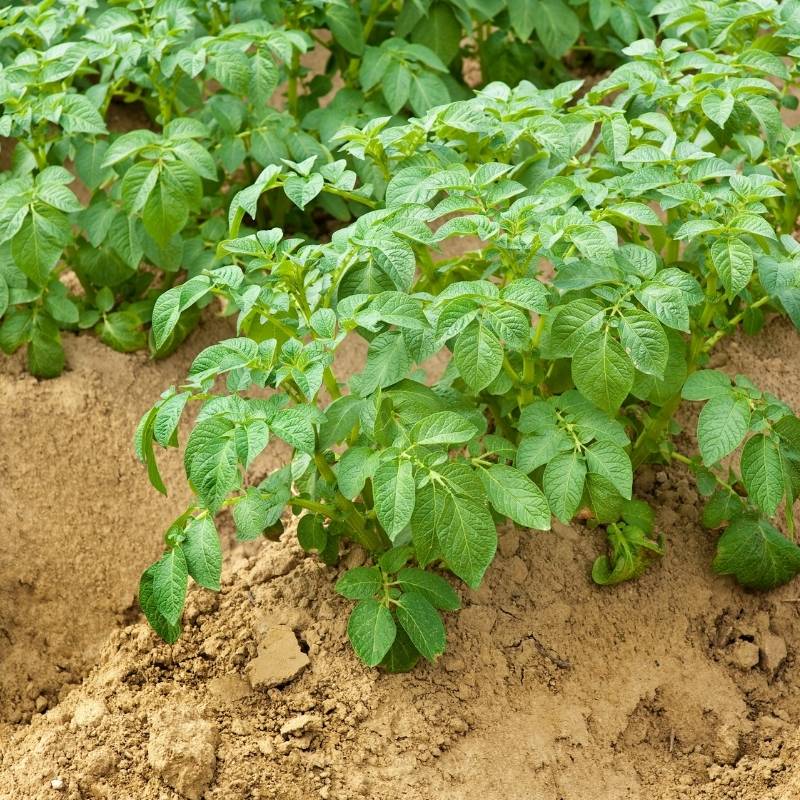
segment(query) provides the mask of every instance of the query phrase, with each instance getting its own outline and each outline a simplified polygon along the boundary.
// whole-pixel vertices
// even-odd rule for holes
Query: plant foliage
[[[496,552],[498,521],[547,531],[552,515],[565,522],[579,514],[607,530],[610,547],[593,565],[594,580],[611,585],[638,575],[663,549],[649,507],[632,496],[633,471],[648,459],[690,464],[708,501],[703,522],[722,531],[713,568],[757,589],[776,585],[800,571],[792,511],[800,486],[800,421],[787,406],[740,376],[734,380],[706,367],[712,347],[741,325],[755,333],[770,310],[800,322],[800,248],[792,236],[798,212],[798,136],[781,117],[781,108],[795,106],[800,4],[663,1],[652,9],[661,32],[625,46],[627,61],[586,91],[576,79],[548,88],[492,82],[470,99],[442,102],[406,122],[378,114],[362,125],[344,122],[330,138],[342,157],[319,153],[269,166],[231,200],[228,237],[217,245],[215,267],[164,292],[153,307],[152,324],[156,344],[169,341],[187,314],[216,295],[237,315],[237,335],[199,353],[183,385],[169,389],[140,422],[137,451],[161,490],[153,445],[175,446],[178,421],[187,404],[200,405],[183,457],[196,500],[168,531],[166,554],[142,578],[142,605],[155,629],[168,641],[176,638],[188,574],[205,586],[219,580],[219,543],[212,520],[221,509],[231,508],[240,539],[277,535],[287,508],[299,514],[299,544],[331,565],[348,539],[369,551],[372,564],[344,573],[336,588],[355,603],[347,631],[363,662],[401,671],[443,652],[445,631],[439,613],[457,608],[457,598],[442,569],[477,588]],[[243,223],[258,220],[258,201],[278,187],[300,208],[324,192],[358,200],[364,213],[321,243],[287,235],[277,227],[250,232]],[[548,2],[526,19],[527,4],[508,3],[510,24],[520,36],[534,30],[552,55],[571,15],[558,13],[559,32],[550,31]],[[677,451],[675,414],[682,398],[702,403],[697,429],[698,455]],[[293,448],[292,461],[257,483],[247,470],[273,437]],[[345,382],[334,373],[334,352],[354,336],[368,343],[364,368]],[[591,2],[594,23],[609,21],[615,8]],[[395,46],[389,38],[373,57],[389,59]],[[420,367],[440,365],[432,386]],[[770,522],[780,510],[789,536]]]
[[[30,372],[43,378],[59,374],[65,365],[60,330],[93,330],[109,346],[126,351],[146,347],[154,300],[181,277],[210,277],[222,263],[206,245],[225,236],[228,211],[241,207],[253,212],[255,221],[315,234],[314,210],[345,222],[364,210],[365,185],[354,193],[355,177],[351,171],[331,167],[331,137],[339,127],[386,115],[424,114],[429,108],[468,96],[462,77],[464,60],[477,61],[484,77],[517,81],[533,74],[550,83],[565,73],[560,59],[578,40],[598,44],[600,57],[615,63],[623,44],[652,29],[646,0],[630,4],[541,0],[540,14],[531,15],[532,3],[500,0],[411,0],[404,2],[333,0],[213,0],[139,0],[123,3],[95,0],[44,0],[34,4],[11,3],[0,11],[0,137],[8,137],[10,160],[0,182],[0,346],[7,354],[26,345]],[[200,317],[196,305],[166,339],[148,337],[151,350],[159,356],[171,352]],[[314,73],[300,59],[315,47],[328,56],[322,72]],[[268,201],[250,187],[267,166],[275,170],[260,188],[273,191]],[[286,99],[282,112],[269,102],[277,92]],[[336,87],[338,91],[323,113],[319,102]],[[75,278],[60,280],[69,269]]]

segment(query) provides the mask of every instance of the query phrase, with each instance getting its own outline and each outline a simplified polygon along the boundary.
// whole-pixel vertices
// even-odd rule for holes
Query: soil
[[[637,479],[637,495],[654,501],[668,553],[636,582],[605,590],[592,584],[588,567],[603,547],[602,535],[579,526],[557,525],[549,534],[508,528],[501,532],[499,555],[480,591],[461,590],[464,609],[448,617],[448,651],[439,662],[396,677],[361,667],[346,642],[347,604],[332,592],[337,570],[303,557],[289,530],[280,543],[229,545],[221,594],[190,589],[184,637],[172,648],[159,643],[131,607],[139,570],[159,551],[159,533],[183,503],[178,458],[162,459],[173,494],[161,499],[149,486],[129,447],[131,427],[159,390],[180,377],[192,355],[224,331],[214,321],[199,330],[176,357],[160,363],[114,353],[87,336],[67,339],[70,371],[56,381],[36,382],[14,361],[4,363],[0,392],[3,400],[0,499],[6,535],[0,559],[0,688],[0,798],[212,799],[503,798],[510,800],[697,800],[709,798],[784,800],[800,796],[800,670],[797,583],[766,594],[748,593],[710,572],[714,536],[698,526],[700,503],[690,478],[681,468],[649,468]],[[759,338],[729,341],[714,362],[732,373],[743,371],[791,402],[800,388],[800,357],[795,330],[777,320]],[[359,563],[364,555],[354,548],[339,569]]]

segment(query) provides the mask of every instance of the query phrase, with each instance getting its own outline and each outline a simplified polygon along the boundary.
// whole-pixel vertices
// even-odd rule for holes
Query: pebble
[[[787,647],[784,639],[776,634],[769,632],[762,637],[760,648],[761,665],[769,674],[774,674],[780,667],[787,656]]]
[[[275,626],[267,631],[258,646],[258,655],[247,664],[246,671],[251,686],[255,689],[267,689],[284,685],[298,676],[310,663],[308,656],[302,651],[292,629],[285,626]]]
[[[199,800],[213,780],[216,767],[216,749],[218,739],[216,729],[210,722],[203,720],[187,720],[151,726],[147,752],[149,764],[162,780],[189,800]]]
[[[757,666],[759,662],[759,649],[757,645],[752,642],[740,640],[733,644],[729,658],[730,663],[739,668],[745,670],[751,669]]]
[[[101,699],[83,699],[78,703],[73,714],[71,727],[87,727],[95,725],[108,713],[108,709]]]
[[[65,788],[65,783],[61,778],[57,777],[51,780],[50,785],[52,789],[58,791],[63,791]]]

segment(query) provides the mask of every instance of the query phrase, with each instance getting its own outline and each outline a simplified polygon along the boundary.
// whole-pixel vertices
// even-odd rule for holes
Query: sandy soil
[[[603,545],[601,535],[561,524],[550,534],[504,529],[498,558],[480,592],[462,591],[465,609],[448,619],[449,652],[438,663],[398,677],[361,668],[346,643],[347,604],[332,593],[335,571],[303,557],[289,535],[279,544],[237,546],[229,555],[222,594],[191,591],[186,635],[173,649],[160,645],[130,609],[139,569],[158,551],[158,535],[184,497],[157,498],[129,451],[130,430],[157,390],[179,377],[192,354],[220,332],[212,324],[197,333],[178,357],[160,364],[114,353],[86,337],[68,340],[71,371],[56,381],[38,383],[6,363],[0,384],[3,402],[0,500],[6,537],[0,560],[0,627],[3,631],[0,704],[5,720],[32,720],[0,728],[0,797],[141,800],[188,798],[323,798],[571,800],[697,800],[704,798],[783,800],[800,796],[800,675],[797,585],[766,594],[747,593],[709,571],[714,538],[698,526],[700,504],[690,479],[681,469],[649,469],[637,480],[637,493],[654,500],[668,545],[666,557],[636,582],[607,590],[592,585],[587,571]],[[791,402],[800,387],[800,358],[795,331],[778,321],[759,338],[731,341],[715,360],[727,371],[748,373]],[[177,458],[165,461],[168,482],[179,486]],[[351,566],[363,557],[356,549],[345,560]],[[93,663],[83,684],[72,686]]]

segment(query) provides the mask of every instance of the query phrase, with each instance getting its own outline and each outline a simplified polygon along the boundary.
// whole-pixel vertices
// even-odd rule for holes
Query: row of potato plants
[[[615,63],[622,45],[653,29],[647,0],[629,3],[595,0],[568,4],[563,0],[389,0],[235,0],[137,0],[125,3],[96,0],[45,0],[0,8],[0,133],[10,154],[0,179],[0,348],[9,354],[25,345],[30,372],[50,378],[65,368],[60,330],[94,330],[105,343],[125,352],[149,345],[158,356],[171,352],[197,323],[199,310],[184,315],[168,340],[156,345],[148,330],[154,300],[184,274],[202,275],[219,263],[208,244],[225,237],[229,201],[268,165],[285,169],[283,188],[258,208],[257,221],[314,234],[320,215],[347,221],[364,208],[345,183],[328,182],[316,197],[300,189],[304,175],[295,165],[315,156],[319,165],[332,161],[329,137],[343,124],[357,124],[381,115],[423,114],[431,107],[468,96],[462,75],[464,59],[476,61],[484,77],[514,81],[534,75],[551,82],[564,73],[561,57],[574,45],[577,58],[596,49],[598,62]],[[316,47],[327,56],[322,71],[311,72],[301,58]],[[280,111],[272,101],[277,92],[285,107]],[[319,101],[330,100],[323,114]]]
[[[496,553],[497,525],[506,520],[540,532],[578,517],[607,530],[608,547],[591,568],[596,583],[614,584],[639,575],[663,547],[650,506],[633,496],[633,473],[646,461],[686,463],[706,500],[702,523],[720,531],[713,568],[749,587],[765,590],[800,572],[800,550],[794,541],[793,503],[800,490],[800,422],[788,405],[747,379],[707,368],[712,348],[740,328],[756,334],[770,312],[783,313],[800,326],[800,246],[793,237],[800,200],[797,134],[783,122],[780,110],[796,106],[798,3],[695,3],[667,0],[655,8],[663,23],[660,38],[638,40],[624,49],[629,60],[586,91],[577,79],[547,89],[491,83],[471,99],[443,104],[402,125],[385,116],[342,128],[331,138],[345,157],[267,168],[232,200],[228,236],[216,246],[220,266],[167,291],[154,304],[153,329],[156,344],[167,341],[186,312],[216,296],[236,319],[236,335],[199,353],[184,384],[169,388],[140,422],[135,444],[155,486],[163,491],[154,448],[177,446],[177,427],[187,405],[199,406],[183,457],[194,500],[165,534],[165,554],[142,575],[140,601],[152,626],[169,643],[178,638],[188,579],[217,590],[222,558],[215,517],[228,508],[240,540],[280,536],[291,509],[302,548],[333,565],[348,541],[364,547],[371,561],[340,576],[336,589],[355,602],[347,628],[355,651],[365,663],[402,671],[443,652],[446,632],[439,612],[457,610],[460,600],[442,570],[477,588]],[[308,202],[332,185],[356,194],[368,211],[321,243],[244,225],[257,219],[259,200],[290,181]],[[364,368],[348,378],[336,373],[335,352],[354,336],[369,343]],[[697,425],[698,453],[677,449],[690,442],[675,419],[682,399],[703,403]],[[291,461],[265,476],[254,462],[275,437],[293,448]],[[441,367],[432,386],[422,368],[433,360]]]

